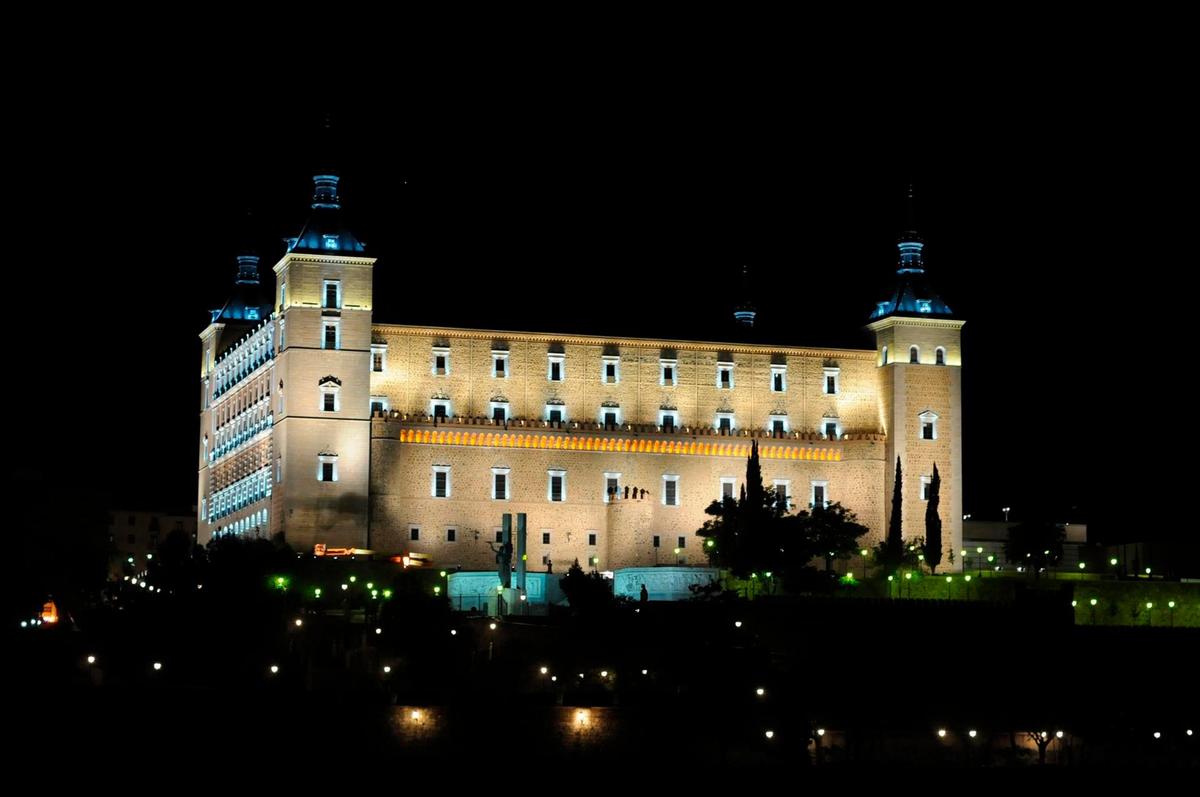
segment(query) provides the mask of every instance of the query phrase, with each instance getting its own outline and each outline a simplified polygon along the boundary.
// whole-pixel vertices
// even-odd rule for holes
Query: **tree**
[[[845,557],[859,550],[858,539],[868,532],[868,528],[858,522],[855,514],[835,501],[827,506],[815,505],[809,512],[800,512],[799,517],[807,551],[824,557],[826,574],[832,572],[834,559]]]
[[[891,512],[887,536],[883,550],[883,561],[889,566],[893,567],[899,565],[903,559],[902,516],[903,503],[902,496],[902,467],[901,460],[897,456]]]
[[[942,524],[939,512],[940,494],[940,476],[935,462],[928,492],[925,516],[925,541],[924,548],[925,560],[929,567],[931,574],[936,573],[936,567],[941,564],[942,554]]]
[[[1061,558],[1065,533],[1064,529],[1052,523],[1044,521],[1027,521],[1009,528],[1004,550],[1007,561],[1023,566],[1031,570],[1035,579],[1043,568]]]
[[[585,574],[576,557],[566,574],[560,580],[560,585],[572,609],[581,612],[597,612],[609,607],[613,604],[613,596],[608,580],[595,570]]]
[[[711,565],[728,569],[738,578],[747,578],[754,572],[783,571],[787,562],[803,554],[801,565],[811,557],[811,553],[804,554],[803,536],[797,533],[797,517],[787,515],[786,501],[779,501],[774,491],[763,488],[757,443],[753,442],[746,468],[746,478],[738,500],[728,496],[711,503],[705,511],[711,517],[696,533],[703,541],[703,549]]]

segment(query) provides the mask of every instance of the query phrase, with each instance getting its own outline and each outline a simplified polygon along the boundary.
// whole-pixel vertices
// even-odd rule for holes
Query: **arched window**
[[[882,354],[881,365],[888,365],[888,347],[884,346],[882,349]]]
[[[945,349],[942,347],[937,347],[935,354],[935,364],[940,366],[944,366],[946,364],[945,359]]]
[[[919,351],[918,347],[914,345],[910,347],[910,358],[909,362],[913,364],[919,363]]]

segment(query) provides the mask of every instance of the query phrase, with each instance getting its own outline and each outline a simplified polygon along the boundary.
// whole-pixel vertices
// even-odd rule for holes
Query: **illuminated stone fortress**
[[[921,241],[914,231],[901,236],[896,291],[876,306],[868,325],[877,345],[867,350],[378,324],[372,317],[372,259],[342,221],[337,176],[318,175],[310,220],[274,266],[273,291],[260,283],[257,257],[240,255],[235,294],[202,333],[198,501],[200,543],[217,534],[283,535],[294,548],[363,548],[386,554],[427,553],[438,566],[491,569],[503,513],[528,514],[528,568],[564,570],[574,559],[607,570],[633,566],[706,562],[695,534],[714,498],[739,494],[752,441],[759,445],[764,482],[797,508],[836,500],[856,512],[876,542],[886,530],[897,456],[904,465],[904,537],[924,535],[925,493],[935,462],[942,477],[941,509],[946,549],[958,551],[962,532],[961,322],[926,285]],[[756,315],[747,301],[734,314],[747,329]]]

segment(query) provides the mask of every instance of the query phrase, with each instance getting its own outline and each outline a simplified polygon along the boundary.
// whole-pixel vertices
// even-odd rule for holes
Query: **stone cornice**
[[[889,316],[867,325],[866,329],[875,332],[888,327],[898,325],[959,330],[967,323],[961,320],[934,318],[924,318],[908,316]]]
[[[325,255],[294,253],[287,253],[273,267],[274,273],[279,274],[285,266],[292,262],[319,263],[326,263],[333,262],[341,265],[360,266],[371,266],[376,262],[376,258],[338,255]]]
[[[387,324],[373,324],[372,333],[390,333],[411,336],[426,336],[448,339],[495,341],[499,339],[511,342],[552,343],[599,346],[612,345],[651,349],[669,348],[676,350],[749,354],[786,354],[802,356],[874,361],[877,355],[873,350],[776,346],[762,344],[598,336],[592,335],[528,332]]]

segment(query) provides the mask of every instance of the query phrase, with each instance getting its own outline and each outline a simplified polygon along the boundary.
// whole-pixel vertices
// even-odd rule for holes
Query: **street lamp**
[[[1168,601],[1168,605],[1170,616],[1170,627],[1174,628],[1173,627],[1173,616],[1176,603],[1174,600]]]
[[[1148,625],[1152,626],[1152,616],[1153,602],[1147,602],[1146,607],[1148,614]]]
[[[1008,517],[1010,510],[1011,512],[1011,507],[1003,507],[1002,510],[1004,514],[1005,518],[1004,517],[1006,524],[1008,521]]]
[[[1091,624],[1095,626],[1095,607],[1097,607],[1098,599],[1094,597],[1089,600],[1091,611]]]
[[[867,577],[867,562],[868,550],[863,547],[860,552],[862,558],[863,570],[863,580],[865,581]]]

